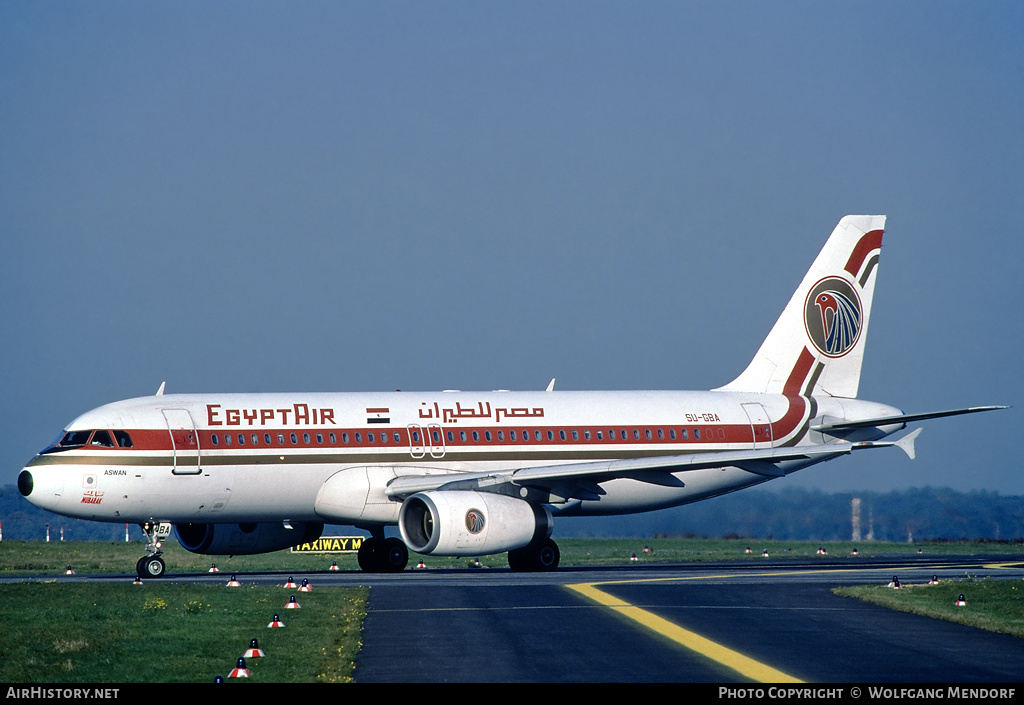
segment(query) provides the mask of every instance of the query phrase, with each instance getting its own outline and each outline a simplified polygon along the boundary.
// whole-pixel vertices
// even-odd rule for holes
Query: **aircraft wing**
[[[922,429],[918,429],[897,441],[842,443],[738,451],[708,452],[680,455],[621,459],[605,461],[549,465],[500,471],[438,475],[410,475],[397,477],[389,483],[386,492],[389,497],[403,498],[422,491],[437,490],[484,489],[504,484],[544,487],[551,487],[575,481],[588,484],[624,477],[667,486],[681,486],[682,482],[673,473],[713,468],[737,467],[752,473],[769,477],[778,477],[786,474],[778,463],[792,461],[817,463],[862,449],[896,446],[904,450],[910,457],[914,457],[913,441]]]

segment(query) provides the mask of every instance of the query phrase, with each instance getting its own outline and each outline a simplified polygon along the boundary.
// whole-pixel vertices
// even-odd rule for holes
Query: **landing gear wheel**
[[[158,556],[149,556],[141,558],[136,564],[137,574],[140,579],[153,579],[162,577],[165,572],[165,564],[162,558]]]
[[[372,538],[368,538],[363,540],[357,554],[357,559],[360,569],[366,572],[376,572],[376,567],[378,563],[377,557],[380,552],[378,549],[379,545],[378,541]]]
[[[408,550],[405,544],[400,539],[392,537],[385,540],[384,545],[384,550],[378,558],[383,572],[387,572],[394,573],[401,572],[405,569],[408,562]]]
[[[371,538],[364,539],[357,555],[358,564],[364,572],[385,573],[396,573],[404,570],[408,562],[408,549],[400,539],[392,537],[383,540]]]
[[[509,551],[508,556],[509,565],[512,570],[518,572],[546,572],[553,571],[557,568],[560,558],[560,553],[556,543],[552,539],[548,539],[536,545],[529,545],[522,548]]]
[[[548,538],[541,546],[536,556],[537,570],[546,572],[555,570],[559,564],[560,558],[560,552],[555,542]]]

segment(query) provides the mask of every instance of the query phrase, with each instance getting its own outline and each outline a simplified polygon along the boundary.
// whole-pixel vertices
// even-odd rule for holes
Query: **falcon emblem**
[[[842,279],[833,277],[823,280],[814,286],[808,296],[804,311],[805,324],[810,340],[821,353],[829,357],[840,357],[846,354],[855,346],[862,328],[863,320],[861,302],[852,285]]]

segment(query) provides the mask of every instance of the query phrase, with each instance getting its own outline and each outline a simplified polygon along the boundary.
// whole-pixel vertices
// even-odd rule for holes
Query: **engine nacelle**
[[[403,501],[399,517],[399,526],[402,537],[408,548],[419,553],[450,556],[464,556],[483,555],[513,550],[550,537],[553,526],[552,516],[547,507],[531,504],[523,500],[505,495],[467,490],[423,491]]]
[[[187,550],[193,553],[215,555],[246,555],[272,552],[300,544],[314,541],[320,537],[325,524],[312,522],[298,522],[293,524],[291,529],[286,528],[282,522],[268,523],[216,524],[179,524],[174,526],[180,544]]]

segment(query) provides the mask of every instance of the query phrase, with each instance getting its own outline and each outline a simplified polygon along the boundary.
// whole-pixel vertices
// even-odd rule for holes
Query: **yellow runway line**
[[[683,646],[738,672],[742,675],[759,682],[798,683],[803,681],[766,665],[683,628],[650,612],[622,601],[598,589],[592,584],[567,585],[567,587],[596,602],[615,611],[628,618]]]

